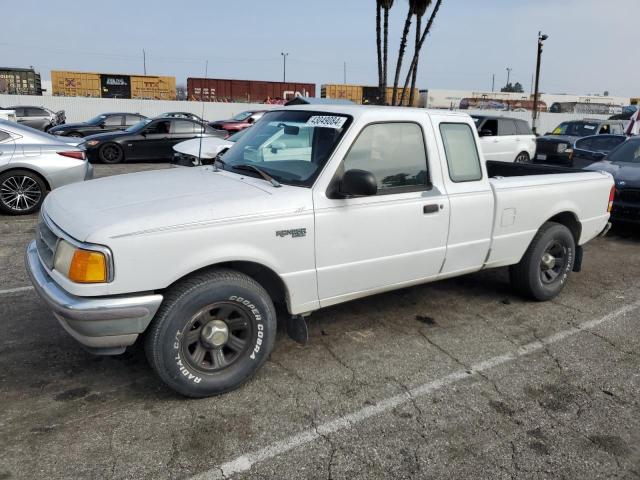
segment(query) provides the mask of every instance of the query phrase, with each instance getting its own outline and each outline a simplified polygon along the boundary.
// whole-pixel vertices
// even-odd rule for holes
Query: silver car
[[[56,112],[43,107],[31,106],[13,106],[6,109],[10,110],[14,110],[16,116],[17,122],[26,126],[40,130],[45,131],[57,125],[63,124],[67,121],[64,109]]]
[[[29,214],[38,210],[48,191],[75,182],[91,179],[93,175],[93,167],[87,160],[85,150],[78,146],[78,139],[58,137],[12,122],[0,119],[0,212],[13,215]]]

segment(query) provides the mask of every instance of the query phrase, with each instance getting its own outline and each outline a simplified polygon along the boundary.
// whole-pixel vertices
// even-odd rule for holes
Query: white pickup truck
[[[276,305],[285,313],[290,333],[299,340],[306,334],[304,318],[314,310],[373,294],[496,267],[509,266],[514,289],[533,300],[544,301],[559,295],[571,271],[580,269],[582,246],[607,228],[613,188],[612,176],[599,172],[554,173],[556,168],[483,161],[473,120],[465,114],[404,108],[340,106],[302,106],[270,111],[213,165],[130,174],[85,182],[54,190],[44,203],[35,241],[27,247],[26,263],[33,285],[67,332],[94,353],[119,354],[143,333],[148,360],[163,381],[182,395],[199,397],[222,393],[240,386],[264,363],[273,347],[276,333]]]

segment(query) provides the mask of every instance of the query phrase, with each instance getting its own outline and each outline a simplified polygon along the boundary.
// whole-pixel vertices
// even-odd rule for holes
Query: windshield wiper
[[[278,188],[281,187],[281,184],[268,174],[254,165],[250,164],[241,164],[237,165],[234,165],[230,168],[238,170],[248,170],[253,171],[257,173],[265,180],[271,183],[274,187]]]

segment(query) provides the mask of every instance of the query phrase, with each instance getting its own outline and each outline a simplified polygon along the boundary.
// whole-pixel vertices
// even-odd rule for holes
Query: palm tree
[[[419,46],[422,27],[422,19],[433,0],[414,0],[412,9],[416,17],[416,26],[415,49],[419,53]],[[412,71],[412,77],[408,105],[413,107],[415,90],[417,79],[417,73],[419,62],[419,56],[418,56],[414,67]],[[403,90],[403,98],[405,94]]]
[[[403,60],[407,44],[407,40],[409,33],[414,12],[418,0],[409,0],[409,8],[405,22],[400,44],[393,86],[392,105],[396,105],[396,97],[400,75]]]
[[[383,89],[382,88],[382,78],[383,74],[382,63],[382,37],[381,26],[382,6],[380,0],[376,0],[376,30],[377,52],[378,68],[379,90]]]
[[[403,90],[400,102],[402,104],[412,76],[414,68],[416,70],[419,57],[419,53],[424,44],[434,22],[443,0],[436,0],[434,8],[432,11],[426,26],[420,38],[420,40],[417,46],[404,83]]]
[[[377,0],[384,13],[383,42],[383,50],[382,73],[380,81],[380,97],[379,101],[382,105],[386,103],[387,76],[388,54],[388,28],[389,10],[393,7],[394,0]]]

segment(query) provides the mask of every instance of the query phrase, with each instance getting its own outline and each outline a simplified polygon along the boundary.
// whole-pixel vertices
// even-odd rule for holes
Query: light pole
[[[506,68],[507,74],[507,81],[506,86],[508,89],[509,85],[510,79],[510,74],[512,70],[512,68],[508,67]]]
[[[543,49],[543,42],[549,38],[547,34],[543,34],[539,31],[538,35],[537,50],[537,59],[535,80],[534,97],[533,103],[532,126],[533,133],[537,135],[538,106],[539,88],[539,82],[541,62],[541,57]]]
[[[286,59],[289,54],[290,53],[281,52],[281,54],[283,58],[283,83],[286,82]]]

